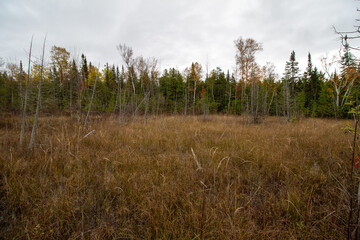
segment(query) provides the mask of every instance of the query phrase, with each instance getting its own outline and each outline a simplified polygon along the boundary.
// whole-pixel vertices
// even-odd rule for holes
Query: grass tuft
[[[20,150],[18,144],[20,119],[13,117],[0,118],[0,237],[10,239],[232,239],[287,239],[291,238],[310,239],[343,239],[346,228],[349,196],[347,192],[351,136],[341,130],[346,121],[319,119],[301,119],[295,123],[279,123],[277,119],[269,117],[263,124],[244,125],[238,116],[209,116],[205,122],[201,116],[184,118],[164,117],[150,118],[147,123],[129,121],[120,127],[116,119],[108,118],[91,123],[85,128],[75,121],[65,117],[44,117],[39,120],[38,138],[34,151]],[[27,129],[25,142],[29,140],[31,129]]]

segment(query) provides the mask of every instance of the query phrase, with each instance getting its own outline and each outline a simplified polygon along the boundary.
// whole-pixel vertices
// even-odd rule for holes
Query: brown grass
[[[0,124],[0,238],[13,239],[321,239],[343,239],[345,235],[349,200],[347,193],[351,135],[341,130],[347,122],[319,119],[305,119],[295,123],[280,123],[273,117],[259,125],[244,125],[239,117],[211,116],[205,121],[200,117],[189,117],[185,119],[171,117],[151,118],[146,125],[140,120],[126,123],[121,128],[115,119],[106,119],[91,123],[86,130],[75,121],[64,117],[44,117],[40,119],[36,149],[32,152],[18,148],[20,121],[17,117],[1,117]]]

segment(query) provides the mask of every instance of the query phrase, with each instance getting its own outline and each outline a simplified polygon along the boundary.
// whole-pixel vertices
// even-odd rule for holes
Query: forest
[[[21,113],[23,109],[26,90],[28,102],[26,111],[35,112],[40,79],[42,76],[41,97],[41,112],[51,114],[66,114],[80,118],[92,104],[91,113],[112,113],[118,115],[120,120],[125,116],[139,114],[145,115],[172,114],[192,115],[225,114],[246,116],[246,123],[258,122],[266,116],[285,116],[288,121],[302,117],[323,117],[346,118],[351,117],[347,103],[354,101],[358,92],[359,78],[358,73],[359,67],[347,41],[343,44],[341,57],[338,61],[322,58],[323,71],[312,65],[311,53],[308,53],[307,67],[303,73],[300,72],[294,50],[290,53],[289,60],[284,63],[284,73],[280,78],[271,63],[264,66],[257,64],[255,55],[263,49],[262,44],[250,39],[239,38],[235,42],[234,51],[236,66],[235,72],[225,71],[218,67],[211,71],[197,62],[192,63],[182,71],[176,68],[164,69],[161,74],[157,59],[134,56],[132,48],[124,44],[117,45],[117,49],[124,63],[121,67],[107,64],[101,67],[90,63],[83,53],[80,61],[75,61],[64,47],[51,46],[49,63],[42,65],[39,60],[30,60],[28,71],[24,71],[23,62],[2,64],[7,68],[0,73],[0,105],[3,112]],[[332,68],[336,63],[340,64],[340,69]],[[93,94],[93,103],[90,103]]]

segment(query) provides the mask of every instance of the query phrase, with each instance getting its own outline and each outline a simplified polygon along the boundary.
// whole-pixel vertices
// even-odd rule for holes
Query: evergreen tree
[[[184,94],[184,85],[183,78],[179,71],[174,68],[168,69],[170,70],[165,69],[163,74],[161,78],[160,76],[159,83],[159,87],[160,91],[165,99],[166,103],[166,111],[171,112],[175,110],[176,107],[176,111],[180,110],[183,106],[182,105]]]
[[[329,117],[333,116],[335,104],[334,103],[334,92],[332,84],[329,80],[322,82],[320,93],[319,91],[319,96],[317,106],[317,114],[321,117]]]
[[[71,116],[72,116],[73,106],[74,103],[77,102],[77,98],[79,98],[80,84],[80,78],[78,68],[77,68],[75,60],[73,59],[71,66],[70,72],[69,87],[69,108]]]
[[[285,87],[286,105],[287,120],[290,121],[292,113],[294,112],[296,116],[297,114],[297,102],[295,98],[298,89],[296,88],[299,86],[298,75],[299,70],[295,55],[295,51],[292,51],[290,57],[289,61],[286,62],[284,78],[285,83]]]
[[[211,105],[212,112],[217,113],[217,112],[221,112],[225,110],[228,103],[227,92],[227,80],[223,71],[218,67],[219,68],[217,68],[211,72],[209,80],[212,80],[208,82],[213,84],[212,91],[214,92],[212,93],[213,97],[213,101]]]
[[[311,60],[311,55],[309,52],[308,57],[308,63],[307,68],[303,76],[303,90],[305,97],[305,101],[304,106],[306,115],[310,115],[314,116],[316,115],[317,103],[321,89],[323,74],[319,72],[317,68],[313,68]]]
[[[82,85],[85,86],[85,84],[87,81],[89,73],[88,68],[87,60],[84,54],[82,54],[81,57],[81,73],[82,81]]]
[[[357,66],[355,60],[355,56],[351,53],[350,48],[350,47],[347,40],[347,36],[345,36],[344,40],[345,42],[343,50],[343,55],[342,55],[340,60],[341,66],[341,75],[340,77],[343,84],[345,86],[341,93],[343,97],[341,104],[343,106],[340,110],[342,116],[346,116],[349,110],[350,109],[344,108],[345,104],[343,103],[350,101],[351,98],[355,98],[358,97],[359,91],[359,81],[356,81],[360,78],[359,77]]]
[[[342,55],[340,60],[342,71],[345,71],[347,68],[356,67],[355,56],[351,53],[350,48],[350,47],[347,40],[347,36],[345,36],[345,42],[343,50],[343,55]]]

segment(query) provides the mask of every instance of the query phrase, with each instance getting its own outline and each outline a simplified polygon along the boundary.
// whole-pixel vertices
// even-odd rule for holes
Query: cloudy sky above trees
[[[0,57],[9,62],[25,61],[31,37],[34,34],[34,54],[40,57],[43,38],[47,33],[47,51],[54,45],[66,48],[77,59],[83,52],[92,63],[101,66],[106,63],[121,65],[122,61],[116,48],[117,44],[125,44],[132,47],[136,56],[153,57],[159,59],[162,68],[176,67],[181,71],[195,61],[202,63],[204,70],[207,63],[210,69],[217,67],[232,71],[235,66],[235,50],[234,41],[241,36],[245,38],[252,38],[263,44],[264,50],[257,55],[258,64],[265,65],[267,61],[274,63],[279,74],[283,73],[285,63],[289,58],[291,51],[295,50],[302,72],[305,68],[308,52],[311,52],[315,65],[321,69],[321,65],[319,60],[321,56],[338,54],[340,46],[339,37],[334,33],[333,26],[340,30],[353,30],[356,18],[360,18],[356,10],[360,5],[360,1],[350,0],[189,0],[104,0],[100,1],[90,0],[0,0]],[[49,50],[47,56],[49,61]]]

